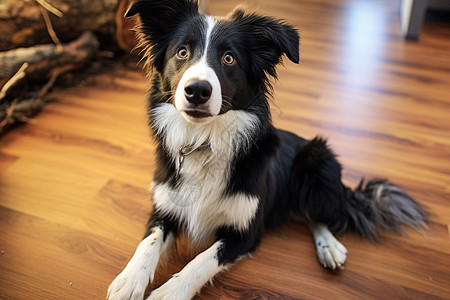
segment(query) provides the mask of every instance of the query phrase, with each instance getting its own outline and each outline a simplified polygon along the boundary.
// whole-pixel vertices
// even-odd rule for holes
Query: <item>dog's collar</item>
[[[200,147],[195,148],[194,145],[187,145],[180,147],[178,155],[178,168],[176,172],[176,177],[178,178],[182,168],[185,156],[187,156],[191,154],[195,151],[200,151],[205,150],[210,148],[209,144],[205,143],[199,146]]]
[[[189,155],[195,151],[200,151],[205,150],[209,148],[209,144],[207,143],[205,143],[199,146],[200,147],[195,148],[194,145],[187,145],[180,147],[179,152],[179,156],[184,156],[182,157]]]

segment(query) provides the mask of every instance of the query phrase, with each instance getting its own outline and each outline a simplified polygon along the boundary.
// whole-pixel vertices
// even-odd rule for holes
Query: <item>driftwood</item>
[[[96,53],[99,48],[99,43],[96,37],[90,32],[85,32],[76,40],[68,44],[63,46],[59,49],[55,44],[48,44],[25,48],[20,48],[4,52],[0,52],[0,80],[7,78],[11,78],[24,63],[28,63],[26,79],[36,81],[40,79],[49,77],[53,73],[83,67]]]
[[[123,51],[129,52],[136,44],[135,33],[131,30],[135,25],[135,19],[124,19],[124,14],[132,0],[0,0],[0,135],[8,128],[17,123],[28,122],[30,117],[43,107],[49,98],[47,94],[54,84],[59,75],[71,70],[83,68],[94,57],[98,57],[99,48],[107,50],[110,55],[114,56],[114,52]]]
[[[26,47],[53,42],[47,26],[51,24],[57,37],[64,42],[70,42],[86,31],[92,31],[98,38],[103,48],[128,50],[133,48],[136,43],[134,36],[128,29],[134,26],[133,20],[126,20],[123,16],[128,6],[130,0],[97,0],[93,1],[81,0],[0,0],[0,51],[5,51],[21,47]]]
[[[76,40],[68,44],[59,46],[54,44],[41,45],[27,48],[22,48],[0,53],[0,80],[3,80],[0,95],[0,134],[7,128],[16,123],[25,122],[45,104],[46,100],[44,97],[52,86],[58,76],[70,70],[82,68],[97,54],[99,47],[99,43],[95,35],[90,32],[85,32]],[[36,83],[40,83],[40,88],[34,91],[23,91],[25,84]]]

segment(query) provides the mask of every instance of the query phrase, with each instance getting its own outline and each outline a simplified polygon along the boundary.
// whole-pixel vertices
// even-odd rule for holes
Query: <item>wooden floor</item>
[[[450,298],[450,29],[449,23],[426,23],[419,42],[408,42],[401,39],[398,11],[399,0],[270,0],[254,1],[265,13],[282,17],[299,28],[301,36],[301,64],[295,65],[287,61],[279,70],[280,80],[276,86],[273,113],[274,124],[310,139],[318,134],[327,137],[344,165],[344,181],[353,187],[361,177],[387,177],[402,186],[431,210],[433,223],[426,237],[408,229],[409,238],[386,233],[378,245],[349,234],[341,237],[349,252],[345,270],[333,272],[322,269],[317,262],[311,237],[303,225],[288,222],[269,233],[251,259],[243,260],[204,289],[198,299],[429,299]],[[150,205],[148,190],[154,168],[154,147],[147,131],[143,97],[147,86],[144,75],[140,71],[118,70],[87,80],[85,86],[60,92],[31,123],[6,134],[0,141],[0,299],[104,299],[108,285],[127,263],[142,236]],[[184,265],[189,257],[182,250],[170,255],[167,265],[158,269],[156,286]],[[223,15],[239,1],[210,1],[206,5],[213,14]]]

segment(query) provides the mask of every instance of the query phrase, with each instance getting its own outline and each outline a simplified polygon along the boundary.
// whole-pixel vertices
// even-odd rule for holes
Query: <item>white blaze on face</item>
[[[211,34],[216,22],[211,16],[206,17],[207,25],[207,29],[205,33],[205,48],[202,55],[203,55],[198,62],[193,65],[186,70],[178,84],[175,95],[175,106],[177,110],[182,112],[183,116],[190,122],[199,123],[205,122],[212,118],[194,118],[184,113],[185,110],[194,109],[205,112],[212,116],[215,116],[219,114],[222,105],[221,84],[214,70],[207,64],[207,55],[210,42]],[[212,88],[211,98],[207,102],[196,107],[189,103],[185,96],[185,91],[186,83],[191,80],[197,80],[208,81]]]

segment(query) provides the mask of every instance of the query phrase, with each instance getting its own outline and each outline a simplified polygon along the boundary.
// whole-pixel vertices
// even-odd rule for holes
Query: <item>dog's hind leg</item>
[[[168,250],[175,240],[175,234],[164,220],[159,219],[157,212],[154,212],[150,220],[145,238],[141,242],[137,248],[133,256],[125,268],[114,280],[108,288],[107,300],[142,300],[147,286],[150,280],[152,282],[154,277],[155,271],[161,255]]]
[[[315,138],[307,143],[299,149],[295,157],[292,169],[290,185],[294,212],[299,215],[308,226],[313,236],[319,262],[323,267],[332,269],[341,268],[345,262],[347,250],[333,235],[330,231],[337,232],[335,224],[348,223],[348,214],[345,207],[349,191],[345,187],[341,181],[341,167],[334,155],[327,145],[325,140],[319,138]]]
[[[315,244],[317,256],[320,263],[323,267],[333,269],[342,269],[346,259],[347,250],[333,235],[325,224],[319,223],[309,223],[308,226],[312,234]]]

